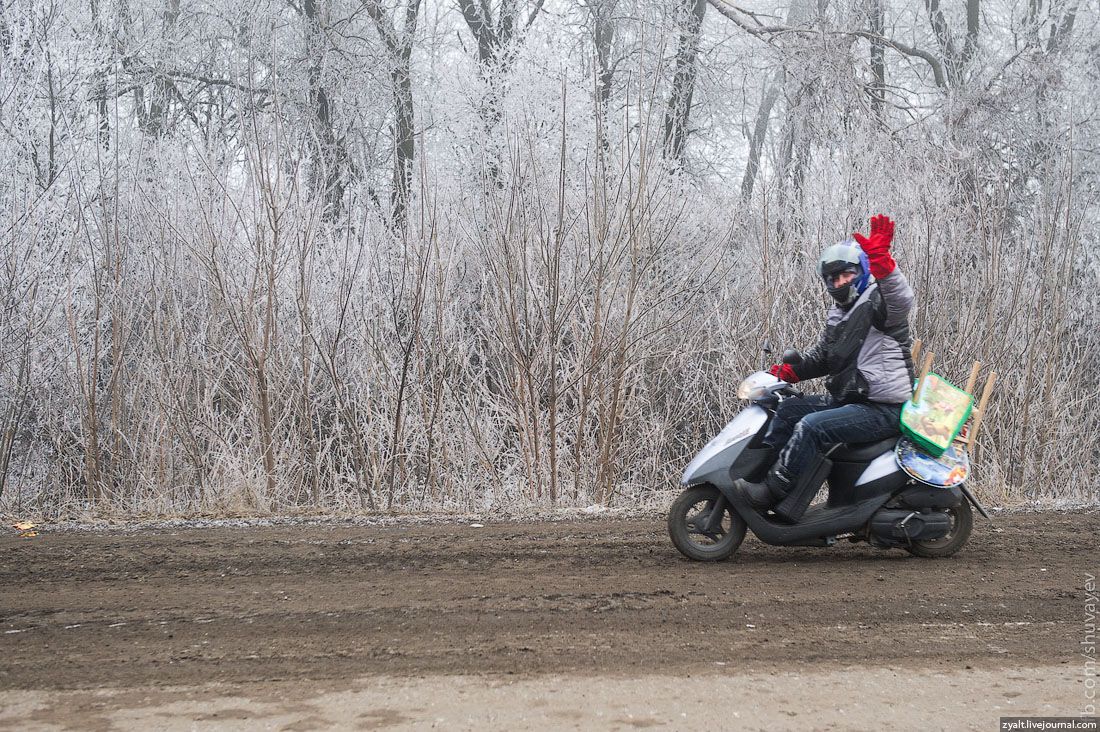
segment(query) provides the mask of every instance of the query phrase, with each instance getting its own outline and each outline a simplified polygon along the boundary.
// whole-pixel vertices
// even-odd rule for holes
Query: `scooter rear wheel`
[[[747,528],[746,524],[714,486],[708,485],[691,486],[683,491],[670,508],[668,519],[668,527],[670,538],[678,550],[690,559],[698,561],[719,561],[727,559],[738,549],[744,538]],[[704,526],[716,506],[722,511],[721,521],[712,532],[705,532]]]
[[[959,505],[946,511],[953,521],[950,533],[941,539],[919,540],[913,541],[911,545],[906,548],[908,552],[916,556],[926,558],[944,558],[954,555],[967,543],[973,527],[973,513],[969,502],[964,498]]]

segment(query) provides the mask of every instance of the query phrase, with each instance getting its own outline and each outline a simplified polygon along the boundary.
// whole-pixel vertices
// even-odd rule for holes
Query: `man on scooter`
[[[835,304],[829,309],[822,337],[798,364],[776,364],[769,372],[790,384],[826,375],[827,395],[782,400],[763,442],[778,453],[778,459],[762,484],[738,481],[756,509],[773,509],[783,520],[798,521],[819,486],[810,484],[818,456],[833,443],[870,443],[900,434],[899,422],[902,405],[911,397],[914,377],[908,320],[915,294],[890,253],[895,222],[881,214],[871,218],[869,237],[856,232],[851,239],[828,247],[821,256],[817,270]]]

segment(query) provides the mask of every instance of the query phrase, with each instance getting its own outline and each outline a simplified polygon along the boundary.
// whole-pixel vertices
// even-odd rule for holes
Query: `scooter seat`
[[[829,456],[832,461],[855,462],[871,461],[887,451],[893,451],[899,438],[892,437],[877,442],[848,444],[842,445],[832,452]]]

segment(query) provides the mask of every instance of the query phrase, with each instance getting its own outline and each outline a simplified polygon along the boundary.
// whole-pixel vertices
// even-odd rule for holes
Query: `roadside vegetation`
[[[762,340],[779,350],[813,342],[827,301],[813,271],[818,251],[886,211],[898,222],[895,255],[919,295],[913,330],[936,355],[937,372],[961,385],[975,359],[1000,375],[975,455],[976,493],[1001,505],[1095,503],[1100,452],[1100,177],[1100,21],[1094,5],[1071,0],[913,4],[890,0],[771,3],[596,0],[302,0],[127,0],[73,4],[36,1],[0,4],[0,372],[0,513],[23,516],[231,514],[312,511],[514,511],[645,502],[674,487],[683,463],[737,410],[736,384],[760,365]]]

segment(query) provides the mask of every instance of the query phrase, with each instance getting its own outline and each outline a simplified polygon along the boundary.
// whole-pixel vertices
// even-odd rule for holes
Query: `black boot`
[[[762,511],[768,510],[780,502],[791,490],[792,480],[789,474],[782,465],[776,464],[771,470],[764,481],[759,483],[753,483],[743,480],[738,481],[753,508]]]
[[[779,450],[766,444],[762,446],[768,451],[763,456],[756,468],[746,475],[743,476],[746,482],[757,483],[763,483],[766,479],[768,473],[777,463],[779,455]]]

